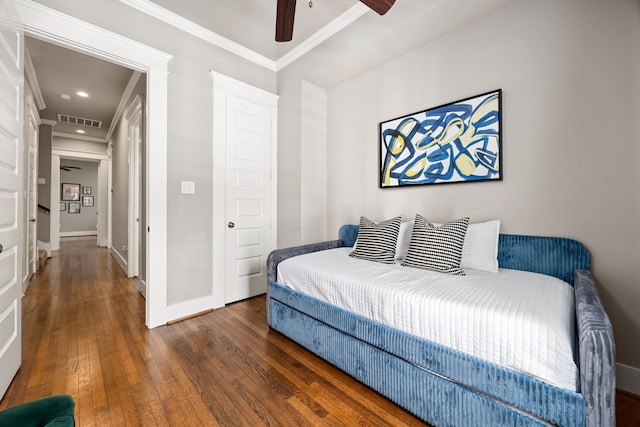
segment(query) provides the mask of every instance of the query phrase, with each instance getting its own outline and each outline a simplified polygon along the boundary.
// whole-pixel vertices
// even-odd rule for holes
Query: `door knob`
[[[235,223],[233,222],[228,222],[227,226],[229,227],[227,228],[233,228],[235,227]]]
[[[36,219],[35,218],[31,218],[30,221],[30,222],[35,223],[36,221]]]
[[[3,250],[3,246],[1,243],[0,245],[0,252],[1,254]]]

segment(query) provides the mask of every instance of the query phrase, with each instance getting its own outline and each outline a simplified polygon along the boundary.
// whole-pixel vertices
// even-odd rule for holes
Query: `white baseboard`
[[[212,296],[207,296],[171,305],[167,307],[166,317],[168,322],[188,317],[198,313],[212,310],[213,304]]]
[[[128,271],[127,262],[126,258],[123,257],[117,250],[112,247],[110,249],[110,253],[111,255],[116,261],[125,274],[126,275]]]
[[[93,230],[91,231],[78,231],[64,232],[60,232],[60,237],[70,237],[91,236],[97,236],[97,230]]]
[[[51,243],[49,242],[43,242],[39,240],[37,242],[37,249],[40,250],[45,250],[48,258],[51,258]]]
[[[616,363],[616,386],[620,389],[640,396],[640,369],[619,363]]]
[[[145,281],[138,278],[137,277],[134,285],[137,291],[138,290],[146,299],[146,283]]]

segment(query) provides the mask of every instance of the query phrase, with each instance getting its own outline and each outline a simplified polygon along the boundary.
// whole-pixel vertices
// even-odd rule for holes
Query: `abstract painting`
[[[501,131],[501,107],[502,89],[493,91],[408,115],[380,123],[380,188],[415,185],[502,180]]]

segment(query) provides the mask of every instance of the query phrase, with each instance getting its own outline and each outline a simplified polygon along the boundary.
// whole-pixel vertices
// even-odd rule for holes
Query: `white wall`
[[[640,368],[640,319],[636,307],[640,306],[640,170],[636,163],[640,152],[640,128],[636,125],[640,112],[640,3],[633,0],[572,0],[568,1],[542,0],[534,2],[523,0],[460,28],[328,90],[327,180],[329,237],[335,239],[338,227],[345,222],[356,223],[361,214],[378,220],[400,214],[409,219],[419,212],[436,222],[469,215],[474,222],[497,217],[503,222],[502,232],[572,237],[584,242],[591,252],[593,270],[616,336],[618,362]],[[378,188],[378,124],[382,121],[498,88],[503,88],[503,182],[427,186],[383,190]],[[294,79],[302,80],[315,71],[304,66],[314,62],[310,56],[278,75],[286,93],[280,93],[282,105],[295,105],[301,94],[295,92]],[[295,227],[279,226],[279,243],[288,245],[299,239],[295,218],[287,218]],[[294,191],[280,191],[280,213],[286,206],[292,216],[295,212],[295,203],[302,203]],[[279,152],[296,153],[301,143],[293,139],[293,133],[280,139]],[[280,170],[279,183],[283,173],[294,173],[292,165]],[[287,125],[296,128],[295,118],[287,117]]]
[[[300,181],[301,199],[301,227],[300,231],[301,243],[309,243],[327,240],[327,182],[326,178],[327,162],[326,140],[327,136],[327,94],[325,90],[303,80],[301,91],[301,177]]]

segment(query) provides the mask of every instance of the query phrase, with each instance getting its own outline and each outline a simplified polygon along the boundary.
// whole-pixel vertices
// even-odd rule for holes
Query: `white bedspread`
[[[500,269],[499,274],[468,270],[466,276],[452,276],[399,265],[386,265],[349,257],[350,248],[337,248],[294,257],[281,262],[278,267],[278,283],[300,292],[376,321],[491,362],[523,372],[559,387],[577,391],[578,371],[573,359],[574,313],[574,299],[573,288],[565,282],[550,276],[514,270]]]

